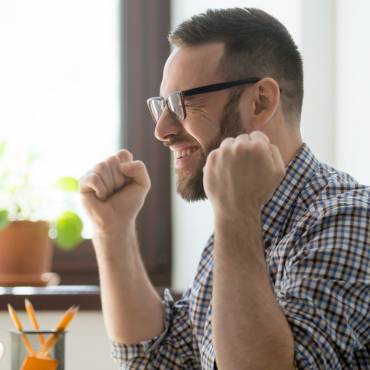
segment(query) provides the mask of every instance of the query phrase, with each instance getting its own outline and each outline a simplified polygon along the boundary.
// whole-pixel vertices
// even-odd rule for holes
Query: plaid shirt
[[[262,229],[267,267],[276,299],[288,320],[295,339],[295,364],[298,369],[370,369],[370,189],[360,185],[351,177],[317,161],[308,147],[304,144],[287,168],[286,176],[262,211]],[[215,354],[212,344],[212,328],[211,324],[212,302],[213,235],[211,236],[203,252],[194,282],[179,301],[175,303],[167,289],[164,295],[164,308],[165,330],[159,337],[130,346],[113,342],[112,355],[122,369],[199,369],[214,370]]]

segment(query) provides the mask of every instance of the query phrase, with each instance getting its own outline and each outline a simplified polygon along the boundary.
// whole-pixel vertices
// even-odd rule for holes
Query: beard
[[[200,149],[201,151],[201,156],[196,168],[193,169],[192,174],[187,171],[176,170],[176,189],[180,196],[186,201],[191,202],[207,199],[203,184],[203,169],[206,163],[209,153],[213,150],[218,148],[223,140],[228,137],[235,137],[246,132],[242,125],[240,114],[238,107],[239,100],[241,93],[233,94],[227,103],[220,121],[220,131],[218,135],[207,147],[204,151]]]

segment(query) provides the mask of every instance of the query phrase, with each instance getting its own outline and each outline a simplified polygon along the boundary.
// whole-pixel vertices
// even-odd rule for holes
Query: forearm
[[[291,369],[293,365],[293,337],[287,321],[275,299],[265,264],[259,217],[257,212],[252,214],[245,220],[239,221],[216,219],[214,260],[213,295],[213,314],[212,319],[214,334],[214,342],[217,362],[219,370],[246,369]]]
[[[163,310],[161,300],[150,281],[145,270],[139,251],[135,228],[131,226],[120,238],[112,239],[97,235],[94,236],[94,244],[98,262],[101,290],[103,314],[107,331],[111,340],[126,344],[132,344],[155,337],[162,332],[164,327],[163,318]]]

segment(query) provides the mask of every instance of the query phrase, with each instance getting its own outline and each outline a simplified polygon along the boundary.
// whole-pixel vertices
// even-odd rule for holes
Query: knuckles
[[[90,173],[89,176],[89,181],[93,186],[98,187],[100,185],[99,176],[95,173]]]
[[[272,145],[268,137],[263,133],[259,131],[254,131],[250,134],[241,134],[234,138],[229,137],[224,139],[220,145],[219,150],[227,154],[232,151],[236,151],[237,153],[245,151],[262,151],[269,150],[269,146]]]
[[[226,137],[228,138],[223,139],[220,145],[220,148],[224,149],[225,147],[225,149],[231,145],[232,145],[235,139],[231,137]]]
[[[258,138],[251,140],[246,136],[244,140],[244,138],[237,140],[233,142],[227,141],[229,142],[224,141],[218,150],[224,156],[229,156],[234,154],[238,155],[242,154],[246,152],[259,154],[270,150],[268,142],[263,139]]]
[[[235,143],[234,148],[233,148],[236,154],[238,154],[238,155],[251,150],[251,146],[249,142],[245,141],[239,141]]]
[[[266,141],[259,139],[261,140],[256,140],[251,143],[252,149],[254,151],[257,153],[261,153],[271,150],[269,149],[269,145]]]
[[[116,155],[120,162],[123,161],[131,161],[133,160],[133,156],[131,152],[130,152],[126,149],[121,149]]]
[[[221,150],[218,149],[214,149],[216,150],[212,150],[209,154],[207,159],[207,163],[212,163],[216,160],[218,152]]]
[[[254,131],[250,134],[250,138],[253,140],[260,141],[260,140],[265,142],[266,144],[270,144],[270,140],[268,136],[262,132],[260,131]]]
[[[140,169],[142,169],[146,170],[146,167],[143,161],[139,160],[135,161],[135,162]]]
[[[93,169],[93,172],[99,173],[99,174],[103,173],[106,169],[107,168],[107,164],[105,162],[101,162],[97,164],[96,164]]]
[[[128,150],[124,149],[122,149],[116,154],[107,158],[107,159],[101,162],[100,162],[94,166],[93,171],[99,173],[104,173],[104,171],[108,170],[113,167],[118,167],[121,163],[133,161],[133,156]],[[138,161],[136,162],[140,162],[142,161]]]
[[[118,166],[120,162],[119,157],[115,156],[112,156],[108,158],[105,162],[108,166],[113,166],[111,167]]]

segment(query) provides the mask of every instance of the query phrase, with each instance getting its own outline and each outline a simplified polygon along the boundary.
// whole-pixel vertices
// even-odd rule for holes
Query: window
[[[35,177],[41,183],[48,183],[64,175],[79,177],[93,165],[122,147],[126,147],[132,151],[136,158],[144,160],[151,175],[153,187],[138,221],[138,228],[144,261],[156,285],[169,284],[171,256],[170,251],[170,221],[169,156],[154,139],[151,120],[145,106],[145,99],[158,89],[161,76],[162,64],[168,52],[166,37],[169,21],[168,1],[161,1],[161,7],[146,4],[142,1],[133,2],[114,0],[67,0],[63,1],[37,0],[0,0],[0,42],[2,46],[0,61],[0,99],[2,108],[0,112],[0,139],[19,149],[29,148],[39,156]],[[54,270],[62,275],[62,283],[97,283],[97,269],[91,245],[91,228],[87,227],[85,234],[87,240],[72,253],[55,250]],[[152,14],[159,14],[154,20]]]
[[[2,107],[0,111],[1,137],[7,140],[13,147],[30,148],[40,156],[37,177],[40,182],[50,182],[62,175],[80,176],[84,171],[119,147],[119,43],[118,0],[101,1],[81,0],[52,1],[48,0],[23,0],[13,1],[0,1],[0,41],[1,45],[0,80],[0,99]]]

